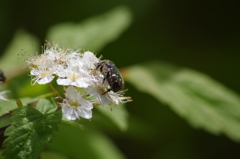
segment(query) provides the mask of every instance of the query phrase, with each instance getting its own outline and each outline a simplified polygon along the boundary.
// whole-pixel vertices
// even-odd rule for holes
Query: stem
[[[54,98],[56,102],[56,103],[61,102],[62,102],[62,98],[63,99],[57,91],[52,85],[53,84],[49,83],[48,84],[53,93]]]

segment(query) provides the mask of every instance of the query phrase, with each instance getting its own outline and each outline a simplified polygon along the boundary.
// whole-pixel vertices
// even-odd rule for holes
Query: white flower
[[[52,82],[52,81],[56,75],[58,77],[56,81],[58,85],[67,86],[69,87],[66,89],[65,98],[60,104],[62,107],[63,116],[69,120],[74,120],[80,117],[88,119],[92,118],[92,112],[93,104],[91,103],[96,103],[96,105],[109,105],[129,102],[132,99],[129,97],[123,97],[123,91],[119,91],[116,93],[112,91],[108,91],[111,87],[108,82],[102,71],[96,69],[96,65],[100,63],[100,58],[97,58],[93,53],[88,51],[81,54],[79,49],[66,49],[60,48],[59,43],[52,43],[47,43],[44,47],[43,53],[35,57],[30,57],[25,60],[28,66],[30,66],[30,75],[33,76],[32,80],[33,84],[37,83],[42,84],[46,84]],[[91,100],[86,100],[81,94],[86,94],[86,96],[90,96]],[[0,99],[4,99],[2,98],[0,92]],[[74,88],[78,86],[78,90]],[[109,69],[104,71],[110,71]]]
[[[5,96],[6,92],[7,93],[11,91],[3,91],[1,92],[0,93],[0,99],[7,101],[9,101]]]
[[[87,69],[92,70],[96,68],[95,64],[99,62],[99,59],[91,52],[85,52],[83,55],[83,56],[80,62],[84,65],[82,66],[85,67]]]
[[[92,96],[96,97],[99,103],[100,101],[101,105],[107,105],[111,104],[111,100],[110,102],[108,93],[106,93],[107,89],[106,90],[107,86],[106,86],[101,83],[99,85],[95,84],[97,85],[93,85],[89,87],[88,87],[85,89],[84,90]]]
[[[37,82],[39,84],[46,84],[51,82],[54,78],[52,71],[50,69],[43,67],[39,67],[41,68],[32,68],[32,70],[30,72],[31,76],[36,76],[31,80],[34,81],[33,85]]]
[[[92,76],[89,74],[88,74],[82,70],[77,66],[69,66],[66,68],[61,73],[60,71],[57,75],[60,77],[57,80],[58,85],[73,86],[75,86],[81,88],[86,88],[90,85],[92,84],[93,80]]]
[[[120,91],[116,93],[115,93],[112,91],[107,92],[107,91],[109,88],[107,84],[100,83],[100,84],[89,87],[85,89],[84,90],[92,96],[96,97],[97,99],[101,104],[102,105],[110,105],[114,104],[125,103],[131,101],[131,97],[123,97],[123,95],[122,94],[126,91]]]
[[[71,86],[66,89],[66,94],[65,92],[66,99],[63,100],[63,103],[61,103],[63,116],[67,119],[70,120],[75,120],[80,117],[87,118],[85,119],[90,119],[92,116],[92,112],[93,106],[91,102],[87,100],[82,98],[82,95],[73,87]]]
[[[44,55],[46,55],[50,61],[51,60],[55,62],[55,63],[65,65],[69,59],[70,60],[76,58],[81,55],[79,51],[80,50],[74,51],[73,51],[70,49],[62,49],[56,44],[51,47],[50,47],[44,51]]]
[[[111,100],[111,103],[117,104],[122,103],[122,104],[128,102],[132,101],[131,98],[132,97],[124,97],[123,94],[126,90],[122,90],[124,91],[120,91],[116,93],[115,93],[112,91],[111,90],[108,94],[110,98],[109,100]]]

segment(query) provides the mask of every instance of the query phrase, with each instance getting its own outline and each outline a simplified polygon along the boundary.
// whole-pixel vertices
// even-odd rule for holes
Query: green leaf
[[[29,107],[22,107],[14,110],[12,114],[12,118],[13,122],[11,126],[6,129],[5,134],[8,138],[3,142],[3,147],[6,147],[3,153],[6,159],[37,159],[39,155],[46,143],[52,140],[53,136],[53,131],[57,129],[57,125],[61,120],[61,111],[56,112],[44,115],[36,109]]]
[[[13,110],[17,108],[18,107],[15,100],[7,101],[0,100],[0,116],[1,116],[8,113]]]
[[[83,48],[85,50],[89,50],[98,51],[104,47],[105,45],[119,37],[120,34],[130,25],[131,19],[131,14],[128,8],[124,7],[118,7],[102,15],[94,17],[80,23],[65,23],[56,25],[52,27],[47,35],[47,39],[51,41],[63,41],[65,47],[70,47],[75,46]]]
[[[0,128],[6,127],[7,126],[11,124],[10,115],[6,115],[1,117],[0,118]],[[4,132],[3,128],[1,131],[0,129],[0,134],[3,134],[3,130]]]
[[[47,145],[48,149],[53,150],[57,152],[60,152],[66,156],[70,158],[79,159],[85,158],[96,159],[122,159],[124,158],[123,154],[119,151],[112,141],[106,136],[96,131],[89,130],[85,131],[83,131],[78,128],[74,126],[68,125],[70,124],[61,123],[59,126],[59,130],[56,134],[56,136],[53,142],[52,143]]]
[[[24,62],[24,58],[26,58],[26,55],[31,55],[36,53],[34,52],[40,49],[39,44],[36,38],[36,37],[33,36],[22,30],[18,30],[15,35],[14,38],[11,43],[4,52],[3,56],[1,56],[0,61],[0,66],[1,70],[3,70],[7,78],[12,77],[23,72],[23,67],[27,64]],[[25,56],[22,56],[21,53],[22,55],[25,51]]]
[[[41,99],[48,98],[46,97],[51,97],[54,95],[51,93],[46,93],[48,94],[44,94],[33,98],[28,97],[20,98],[21,101],[24,106],[28,106],[27,105],[37,101]]]
[[[16,101],[15,100],[7,101],[0,100],[0,116],[1,116],[8,113],[13,110],[19,107],[18,106],[17,104],[19,104],[19,106],[27,106],[27,105],[37,101],[43,98],[45,98],[53,95],[51,94],[53,93],[47,93],[49,94],[45,94],[34,98],[24,97],[26,98],[21,98]],[[51,102],[52,101],[51,103],[51,107],[55,107],[56,109],[56,106],[57,108],[55,101],[54,103],[52,98]],[[48,108],[50,109],[54,109],[54,108]],[[55,111],[57,109],[53,110]],[[55,104],[55,105],[52,105],[53,104]]]
[[[51,113],[57,110],[58,106],[57,107],[56,103],[52,97],[50,100],[44,99],[40,99],[37,104],[36,107],[36,109],[40,111],[41,113],[46,114]]]
[[[73,126],[79,128],[81,130],[86,130],[84,126],[81,124],[80,125],[80,120],[67,120],[67,119],[63,117],[62,122]]]
[[[108,106],[107,105],[102,107],[103,106],[94,107],[96,108],[102,113],[106,116],[117,125],[120,129],[124,131],[125,130],[127,129],[128,125],[127,121],[128,113],[124,106],[119,104],[120,105],[112,106],[111,107],[111,108]]]
[[[127,81],[134,85],[138,89],[146,93],[153,95],[158,100],[167,104],[177,113],[188,121],[192,125],[197,128],[202,128],[214,134],[218,134],[223,133],[235,141],[240,141],[240,97],[232,91],[221,84],[215,81],[206,75],[203,74],[196,71],[185,68],[181,68],[162,62],[152,62],[147,64],[133,66],[126,70],[124,74]]]
[[[23,98],[21,99],[16,100],[18,101],[13,100],[7,101],[0,100],[0,116],[1,116],[8,113],[13,110],[17,108],[22,106],[26,106],[26,105],[31,103],[37,100],[34,99],[33,101],[33,98]]]

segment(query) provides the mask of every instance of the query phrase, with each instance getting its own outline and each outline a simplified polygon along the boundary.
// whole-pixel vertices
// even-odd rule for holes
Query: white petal
[[[30,72],[31,75],[39,75],[39,70],[37,69],[32,69]]]
[[[77,108],[77,112],[78,116],[80,116],[84,118],[88,119],[92,118],[92,108],[93,108],[92,104],[88,101],[84,102],[81,102],[82,106],[80,106]],[[83,105],[84,104],[86,105]]]
[[[95,65],[94,64],[100,61],[99,60],[92,52],[85,52],[82,59],[82,62],[86,68],[91,69],[95,69]]]
[[[64,117],[69,120],[76,120],[78,118],[77,114],[74,109],[64,106],[63,108],[62,106],[62,112]]]
[[[90,83],[90,81],[80,80],[79,80],[75,82],[74,83],[73,85],[81,88],[85,88],[89,87]]]
[[[78,109],[77,112],[78,116],[80,116],[86,119],[88,119],[92,118],[92,111],[87,109]]]
[[[77,112],[78,116],[80,116],[84,118],[88,119],[92,118],[92,111],[93,107],[92,103],[87,100],[81,98],[80,97],[79,102],[81,105],[82,106],[77,107]]]
[[[109,105],[111,103],[109,99],[108,97],[107,99],[107,94],[101,95],[103,94],[98,94],[97,97],[101,104],[104,105]]]
[[[81,96],[82,97],[79,93],[74,87],[70,86],[66,89],[65,97],[66,95],[66,98],[72,100],[73,99],[78,100],[79,97],[81,100]]]
[[[46,84],[51,82],[54,78],[54,76],[48,76],[50,77],[45,77],[37,80],[37,83],[40,84]]]
[[[57,84],[60,85],[71,85],[70,82],[71,84],[71,80],[69,79],[64,79],[58,78],[57,80]]]
[[[109,96],[107,92],[106,94],[105,91],[103,88],[95,86],[96,87],[89,87],[84,90],[89,93],[91,96],[95,96],[99,101],[102,105],[108,105],[110,104],[112,100],[109,100]],[[102,94],[105,93],[104,95]]]

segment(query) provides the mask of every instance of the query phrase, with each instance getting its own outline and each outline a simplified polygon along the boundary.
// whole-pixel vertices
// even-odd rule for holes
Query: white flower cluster
[[[125,91],[120,91],[116,93],[112,92],[104,93],[109,89],[109,85],[106,81],[102,83],[104,77],[100,71],[96,69],[96,65],[100,60],[93,53],[88,51],[80,54],[80,50],[66,49],[61,49],[58,43],[46,43],[44,52],[40,55],[35,57],[30,57],[26,59],[27,64],[31,70],[29,75],[33,76],[32,80],[32,84],[47,84],[51,82],[56,77],[56,81],[58,85],[65,86],[65,97],[60,105],[62,108],[63,115],[66,119],[70,120],[74,120],[80,117],[88,119],[92,118],[92,109],[94,105],[107,105],[123,103],[131,101],[131,97],[123,97],[122,94]]]

